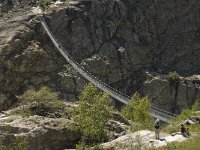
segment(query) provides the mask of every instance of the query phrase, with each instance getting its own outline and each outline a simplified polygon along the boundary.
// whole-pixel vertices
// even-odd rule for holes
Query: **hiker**
[[[160,132],[159,134],[160,130],[160,120],[158,118],[155,122],[155,138],[159,140],[160,138],[159,136]]]
[[[184,126],[184,124],[181,124],[181,126],[180,131],[183,136],[188,137],[189,135],[189,129]]]

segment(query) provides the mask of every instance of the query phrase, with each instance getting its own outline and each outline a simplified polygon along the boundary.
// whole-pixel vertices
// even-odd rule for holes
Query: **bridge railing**
[[[73,66],[74,69],[78,72],[85,78],[103,91],[106,92],[112,97],[121,102],[125,104],[127,104],[130,99],[130,97],[123,93],[111,87],[100,80],[93,75],[89,72],[83,67],[74,60],[67,52],[57,40],[53,33],[51,31],[43,18],[41,18],[41,23],[42,25],[49,37],[52,41],[54,45],[63,56],[68,62],[69,64]],[[166,111],[155,107],[151,107],[150,111],[151,111],[152,116],[158,118],[163,121],[166,122],[176,117],[176,115],[172,113]]]
[[[59,43],[56,39],[56,38],[52,33],[48,27],[45,21],[44,20],[41,22],[45,30],[56,47],[65,58],[75,69],[77,71],[82,75],[96,86],[100,88],[102,90],[110,94],[110,95],[123,103],[127,104],[127,103],[129,99],[125,94],[121,93],[115,89],[112,88],[103,82],[99,80],[93,75],[89,72],[87,71],[80,65],[75,61],[73,59],[64,49]]]

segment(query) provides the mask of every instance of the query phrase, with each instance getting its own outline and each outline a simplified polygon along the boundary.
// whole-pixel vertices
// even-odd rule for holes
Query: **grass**
[[[190,132],[192,136],[190,136],[188,140],[184,142],[175,142],[168,144],[164,147],[158,149],[163,150],[199,150],[200,148],[200,124],[194,124],[190,125],[187,125],[188,129],[189,127],[189,132]],[[171,124],[167,126],[162,129],[162,132],[173,133],[180,131],[180,126],[179,126],[182,121],[188,119],[188,117],[193,116],[199,116],[200,114],[200,112],[197,113],[197,110],[199,110],[199,103],[196,101],[192,107],[190,108],[192,109],[184,109],[180,115],[170,123]]]
[[[171,133],[169,134],[176,132],[178,132],[180,130],[180,126],[179,126],[183,121],[187,119],[191,116],[193,116],[200,115],[200,112],[199,114],[197,113],[196,113],[199,109],[199,104],[197,100],[190,109],[188,108],[189,109],[184,109],[178,117],[171,121],[171,123],[163,128],[162,131],[162,132]],[[191,130],[189,126],[189,128],[192,133],[194,128],[191,128]],[[195,129],[194,132],[196,131]]]
[[[26,139],[25,137],[12,137],[14,138],[10,140],[12,141],[8,142],[11,144],[7,144],[7,141],[4,142],[5,139],[0,139],[0,150],[28,150],[29,148],[29,143]]]
[[[200,136],[198,136],[193,138],[192,138],[184,142],[175,142],[171,143],[164,147],[158,149],[161,150],[199,150],[200,148]],[[200,132],[196,132],[196,134],[200,134]],[[200,128],[200,126],[197,127]]]
[[[9,123],[14,121],[13,118],[8,118],[4,120],[4,122]]]

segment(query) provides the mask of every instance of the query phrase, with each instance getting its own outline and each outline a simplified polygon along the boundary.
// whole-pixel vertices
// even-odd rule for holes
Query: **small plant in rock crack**
[[[168,80],[171,81],[176,81],[180,80],[180,78],[179,74],[175,71],[173,72],[169,72],[167,76]]]

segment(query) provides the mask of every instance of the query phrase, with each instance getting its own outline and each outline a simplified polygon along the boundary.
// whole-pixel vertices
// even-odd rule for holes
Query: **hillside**
[[[16,120],[16,122],[10,124],[8,129],[11,135],[16,134],[21,134],[21,130],[26,134],[34,135],[37,134],[38,126],[30,119],[37,120],[42,127],[38,134],[44,134],[43,130],[47,129],[46,136],[52,135],[56,132],[60,138],[68,139],[60,130],[69,131],[62,124],[58,132],[50,125],[45,125],[51,122],[55,122],[56,126],[60,122],[71,122],[67,116],[55,117],[56,111],[49,114],[53,116],[59,120],[52,120],[51,117],[37,114],[21,120],[21,116],[13,116],[7,112],[20,107],[21,103],[21,97],[29,90],[38,90],[43,87],[47,87],[58,93],[58,97],[64,101],[66,106],[70,102],[76,103],[81,93],[88,82],[85,78],[78,73],[63,57],[54,46],[41,24],[41,20],[42,16],[50,29],[50,30],[67,53],[86,70],[93,75],[96,80],[103,82],[122,93],[131,97],[135,92],[139,92],[143,96],[148,96],[153,106],[157,107],[175,114],[179,114],[184,108],[191,108],[195,101],[200,101],[200,46],[199,42],[200,32],[200,1],[196,0],[96,0],[92,1],[86,0],[53,0],[49,1],[43,0],[0,0],[0,111],[2,112],[3,118],[11,115],[11,119]],[[113,140],[124,134],[131,126],[123,122],[115,122],[113,126],[119,124],[120,132],[109,140]],[[121,109],[122,104],[114,99],[112,102],[115,108]],[[31,127],[25,127],[21,129],[19,122],[21,122],[24,126],[25,122],[29,122]],[[75,138],[68,142],[72,143],[80,138],[75,132]],[[3,131],[6,123],[0,123]],[[46,117],[44,123],[41,116]]]
[[[84,1],[76,2],[74,1],[62,3],[52,4],[47,7],[44,15],[52,31],[71,56],[90,72],[98,78],[113,87],[131,96],[136,91],[151,98],[155,104],[165,109],[176,112],[185,107],[190,106],[194,101],[200,97],[199,88],[199,47],[198,43],[199,23],[198,13],[199,1],[182,1],[178,2],[161,0],[157,1],[142,1],[138,2],[130,0],[113,1],[95,1],[94,2]],[[2,99],[14,99],[30,88],[37,88],[42,85],[46,85],[62,93],[62,96],[74,101],[86,83],[84,79],[71,68],[54,48],[50,40],[48,40],[46,33],[42,30],[36,13],[42,12],[32,6],[38,6],[36,1],[31,2],[23,1],[19,4],[13,1],[13,6],[8,8],[9,11],[3,13],[1,25],[1,69],[2,75],[0,83],[1,85],[1,95]],[[177,85],[172,86],[165,77],[170,71],[177,71],[181,78]],[[14,80],[12,75],[15,74]],[[21,9],[24,10],[21,14]]]

